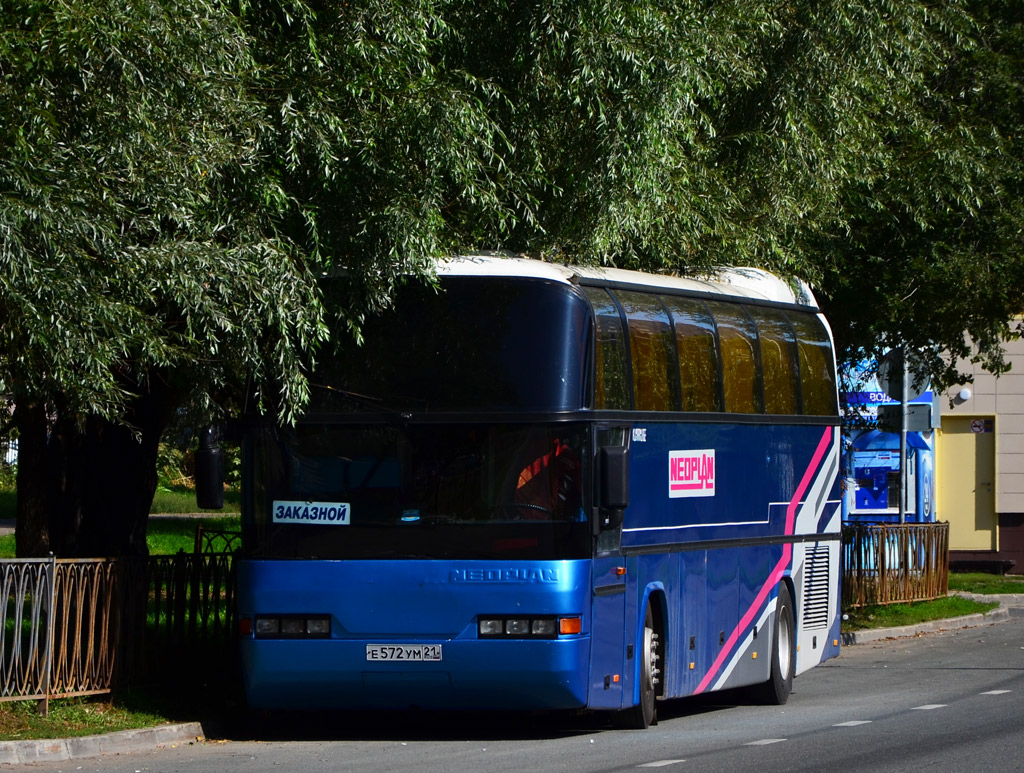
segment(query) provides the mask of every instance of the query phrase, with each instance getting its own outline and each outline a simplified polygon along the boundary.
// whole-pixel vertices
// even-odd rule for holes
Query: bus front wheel
[[[659,654],[660,636],[655,626],[654,616],[649,603],[646,609],[640,656],[640,699],[638,704],[620,713],[620,726],[630,729],[645,729],[657,723],[656,691],[659,680],[661,659]]]
[[[775,629],[772,644],[771,667],[770,676],[767,681],[753,688],[753,696],[758,703],[769,705],[782,705],[786,703],[791,693],[795,664],[795,627],[793,605],[790,592],[786,583],[780,583],[775,618]]]

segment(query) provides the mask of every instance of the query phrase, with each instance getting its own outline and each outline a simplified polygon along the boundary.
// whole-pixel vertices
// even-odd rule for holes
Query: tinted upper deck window
[[[799,312],[786,312],[797,335],[802,396],[804,413],[812,415],[834,415],[838,412],[834,362],[830,338],[826,329],[816,315]]]
[[[584,291],[589,297],[594,310],[596,321],[596,348],[594,408],[599,410],[608,409],[626,410],[630,407],[627,377],[626,342],[625,335],[619,310],[606,289],[593,287],[583,287]]]
[[[797,345],[793,330],[785,313],[777,308],[752,307],[748,309],[757,322],[763,375],[766,412],[770,414],[795,414],[799,412],[799,380],[797,376]]]
[[[584,408],[584,378],[591,323],[587,303],[572,287],[542,280],[498,277],[455,277],[443,279],[440,291],[417,284],[400,289],[392,309],[367,320],[363,328],[364,344],[358,347],[345,332],[335,347],[323,353],[312,383],[310,412],[361,412],[392,409],[413,412],[466,411],[560,411]]]
[[[666,411],[677,409],[677,402],[672,393],[672,386],[678,369],[672,327],[668,316],[657,296],[638,292],[620,291],[615,293],[626,314],[633,374],[635,409],[650,411]]]
[[[759,372],[759,359],[757,329],[752,319],[741,305],[713,301],[708,303],[716,322],[719,335],[726,411],[737,413],[763,413],[762,382]]]
[[[667,296],[663,299],[671,314],[674,324],[680,376],[682,411],[711,412],[721,410],[719,373],[714,321],[704,304],[700,299]]]

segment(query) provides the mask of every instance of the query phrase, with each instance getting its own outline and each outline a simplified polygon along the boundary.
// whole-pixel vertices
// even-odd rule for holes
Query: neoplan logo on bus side
[[[702,449],[704,450],[669,451],[669,498],[694,497],[706,497],[715,495],[715,449]]]

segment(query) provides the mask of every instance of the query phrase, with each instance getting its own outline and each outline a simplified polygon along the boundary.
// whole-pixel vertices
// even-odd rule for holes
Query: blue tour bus
[[[644,728],[656,720],[656,701],[748,684],[758,701],[785,703],[794,676],[838,652],[840,528],[838,402],[831,335],[808,290],[757,270],[734,270],[707,281],[480,255],[438,263],[439,289],[410,283],[391,310],[366,322],[362,347],[341,342],[313,377],[309,410],[295,426],[249,425],[243,443],[243,553],[239,565],[238,603],[244,683],[249,705],[259,708],[589,709],[615,711],[624,725]]]

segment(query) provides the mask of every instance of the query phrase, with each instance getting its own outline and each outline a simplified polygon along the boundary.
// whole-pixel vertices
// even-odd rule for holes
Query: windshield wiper
[[[407,420],[412,417],[412,413],[387,404],[382,398],[362,394],[324,384],[310,382],[310,386],[345,398],[354,403],[373,408],[382,412]]]

